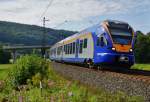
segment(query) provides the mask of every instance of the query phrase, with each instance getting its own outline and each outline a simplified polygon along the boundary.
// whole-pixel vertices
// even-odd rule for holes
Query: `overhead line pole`
[[[50,21],[48,20],[44,17],[43,20],[43,31],[42,44],[42,57],[45,58],[46,48],[45,50],[46,40],[46,29],[45,25],[46,21]]]

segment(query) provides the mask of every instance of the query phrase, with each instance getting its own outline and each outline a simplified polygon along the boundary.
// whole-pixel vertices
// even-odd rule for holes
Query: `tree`
[[[3,51],[2,46],[1,44],[0,46],[0,64],[4,64],[9,63],[9,58],[10,60],[11,56],[10,52],[6,51]]]
[[[136,62],[141,63],[150,63],[150,52],[149,54],[150,50],[150,34],[144,35],[142,32],[138,31],[137,32],[137,41],[135,45],[135,56]]]

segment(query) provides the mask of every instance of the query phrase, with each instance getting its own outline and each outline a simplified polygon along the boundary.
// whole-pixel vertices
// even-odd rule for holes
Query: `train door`
[[[107,54],[108,46],[108,42],[105,36],[105,33],[103,33],[98,36],[97,37],[96,45],[95,50],[95,55],[94,60],[95,58],[95,63],[98,63],[103,61],[104,60],[103,57],[105,54],[106,52]]]
[[[105,53],[105,52],[107,49],[108,42],[105,36],[104,37],[104,33],[100,35],[97,40],[97,46],[100,51],[100,52]]]
[[[79,39],[77,39],[76,42],[76,47],[75,54],[75,58],[78,58],[79,50]]]
[[[95,38],[97,38],[96,45],[96,50],[98,54],[103,53],[105,53],[107,49],[108,45],[107,47],[108,43],[106,35],[106,32],[105,34],[104,29],[103,27],[98,27],[96,33],[97,37]]]

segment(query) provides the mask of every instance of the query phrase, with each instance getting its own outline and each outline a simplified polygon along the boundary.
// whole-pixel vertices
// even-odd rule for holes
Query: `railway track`
[[[134,70],[113,70],[106,68],[108,69],[103,70],[91,69],[79,66],[72,65],[59,63],[53,62],[52,63],[53,67],[55,71],[66,77],[72,78],[73,80],[77,80],[81,82],[82,83],[89,85],[93,87],[97,87],[98,88],[100,87],[105,89],[113,93],[114,92],[118,91],[122,91],[129,95],[143,96],[146,102],[149,102],[150,100],[150,71]]]
[[[113,76],[122,78],[127,79],[128,79],[136,81],[140,81],[145,83],[150,84],[150,74],[148,76],[149,71],[148,73],[147,71],[145,75],[145,73],[142,72],[144,71],[140,71],[140,74],[138,70],[137,73],[134,69],[134,71],[130,70],[125,70],[127,71],[122,72],[124,71],[119,72],[121,71],[117,72],[112,72],[114,71],[108,72],[111,73]],[[106,69],[105,71],[107,71]]]
[[[100,70],[93,68],[89,68],[77,65],[65,64],[67,63],[63,64],[64,65],[67,67],[69,66],[70,67],[75,67],[84,68],[88,70],[93,71],[100,72],[101,73],[102,72],[108,74],[108,73],[111,74],[116,77],[119,77],[127,79],[136,80],[142,81],[148,84],[150,84],[150,71],[139,70],[133,69],[120,68],[114,69],[115,68],[111,69],[111,65],[110,67],[105,67],[104,69]],[[62,64],[62,63],[55,62],[55,63]]]
[[[114,76],[123,78],[128,79],[142,81],[148,84],[150,84],[150,71],[139,70],[133,69],[119,68],[118,67],[115,71],[115,69],[111,69],[111,68],[112,67],[101,70],[96,70],[94,71],[106,72],[110,73]]]

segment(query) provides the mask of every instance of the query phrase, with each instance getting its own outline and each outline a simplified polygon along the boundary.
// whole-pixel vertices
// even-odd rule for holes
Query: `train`
[[[124,66],[129,69],[135,62],[135,58],[133,50],[136,39],[136,34],[131,26],[126,22],[115,20],[104,20],[103,22],[99,23],[81,31],[62,40],[53,45],[50,49],[50,53],[49,56],[50,60],[64,63],[68,63],[81,64],[90,67],[96,66],[99,67],[103,65],[107,65]]]

